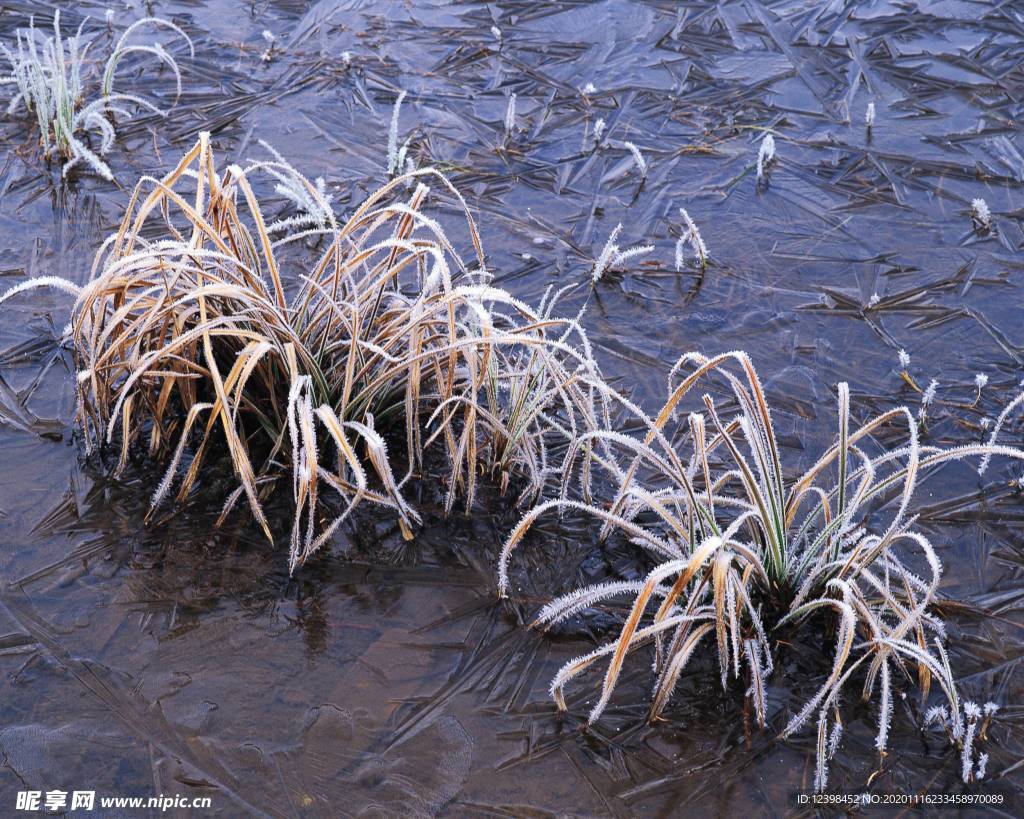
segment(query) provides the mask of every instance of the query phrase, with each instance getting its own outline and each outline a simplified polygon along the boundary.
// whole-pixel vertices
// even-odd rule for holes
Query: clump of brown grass
[[[767,722],[766,685],[774,669],[772,634],[820,614],[832,620],[836,636],[832,668],[821,688],[787,724],[781,735],[790,736],[816,715],[818,727],[817,789],[825,788],[828,764],[841,737],[840,700],[856,671],[863,677],[862,697],[878,699],[878,751],[886,751],[898,679],[916,680],[926,703],[934,679],[946,703],[931,710],[943,718],[950,741],[960,746],[964,780],[982,777],[985,765],[973,744],[978,707],[961,702],[944,647],[945,631],[933,608],[942,568],[930,540],[917,528],[909,507],[920,477],[931,467],[971,456],[1024,458],[1022,449],[991,444],[944,449],[919,443],[915,415],[905,407],[889,411],[852,429],[848,386],[840,383],[838,439],[805,474],[787,481],[764,390],[748,355],[737,351],[710,358],[694,353],[683,356],[672,371],[668,401],[654,419],[632,409],[643,438],[592,429],[571,444],[563,461],[561,495],[530,510],[507,539],[499,562],[499,589],[507,594],[509,555],[538,519],[551,511],[581,510],[603,521],[602,538],[617,530],[654,557],[656,565],[643,580],[604,583],[577,590],[546,605],[535,624],[548,626],[609,599],[625,596],[633,601],[618,638],[566,664],[553,679],[550,692],[564,710],[563,687],[594,664],[608,660],[599,697],[589,715],[591,723],[604,712],[629,654],[653,642],[655,674],[650,715],[660,716],[687,665],[705,638],[713,640],[724,688],[729,676],[743,678],[760,726]],[[703,395],[703,410],[689,413],[685,452],[672,443],[666,429],[696,385],[716,372],[727,380],[736,408],[724,413],[708,393]],[[596,497],[588,460],[583,463],[580,498],[568,495],[579,454],[599,439],[615,451],[594,462],[608,471],[614,492],[603,502]],[[904,446],[874,451],[873,433],[903,422],[908,438]],[[883,501],[896,501],[896,514],[880,528],[868,523]]]
[[[398,177],[368,197],[344,224],[337,223],[324,192],[280,158],[218,170],[206,133],[166,177],[140,179],[121,224],[97,254],[90,281],[82,287],[51,277],[27,281],[0,297],[0,302],[34,286],[55,286],[77,294],[69,331],[78,365],[78,421],[89,444],[119,442],[121,467],[136,446],[169,463],[152,499],[154,508],[173,493],[185,500],[215,450],[226,447],[239,485],[225,500],[222,520],[242,497],[269,539],[272,535],[264,510],[265,495],[283,480],[291,482],[295,511],[289,556],[292,569],[320,548],[357,505],[365,500],[394,510],[407,537],[420,518],[402,492],[432,443],[444,451],[449,468],[447,510],[460,492],[471,506],[480,472],[491,471],[504,489],[513,473],[525,478],[524,496],[535,496],[551,473],[547,453],[551,437],[566,440],[598,425],[603,400],[587,340],[576,321],[552,318],[555,296],[535,310],[490,284],[478,233],[465,202],[441,173],[427,169]],[[476,258],[473,269],[462,260],[439,223],[423,213],[429,181],[442,187],[460,207]],[[252,179],[267,173],[292,201],[315,211],[269,229]],[[325,488],[343,500],[341,511],[323,527],[317,523]],[[325,248],[315,264],[289,261],[312,236]],[[405,458],[395,458],[384,434],[404,432]],[[394,197],[410,181],[416,188],[405,202]]]

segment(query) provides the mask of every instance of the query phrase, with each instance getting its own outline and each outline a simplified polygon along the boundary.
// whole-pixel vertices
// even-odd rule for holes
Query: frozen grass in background
[[[983,198],[974,198],[971,204],[971,211],[972,221],[976,229],[984,231],[988,231],[992,226],[992,217],[991,212],[987,203]]]
[[[345,224],[337,224],[321,186],[309,182],[275,153],[268,161],[218,170],[206,133],[166,177],[139,181],[120,228],[97,253],[91,280],[82,287],[54,278],[28,280],[0,296],[0,302],[35,286],[53,286],[77,294],[70,325],[78,371],[78,421],[88,442],[119,442],[121,467],[133,446],[169,463],[152,500],[154,508],[176,491],[179,502],[189,494],[214,450],[228,450],[238,486],[226,499],[222,518],[243,498],[269,538],[273,539],[263,508],[266,494],[283,481],[291,484],[295,509],[289,553],[292,570],[320,548],[361,501],[391,508],[408,537],[420,518],[402,493],[432,443],[447,454],[447,510],[460,492],[471,507],[479,474],[488,473],[505,489],[513,475],[524,480],[523,498],[532,500],[552,473],[547,450],[551,437],[562,443],[608,422],[601,382],[585,336],[575,321],[551,317],[558,293],[535,310],[490,284],[477,231],[464,201],[440,173],[427,169],[396,178],[368,197]],[[422,212],[430,190],[423,182],[435,182],[459,204],[476,259],[475,269],[464,263],[438,223]],[[274,242],[251,179],[266,173],[302,211]],[[291,262],[308,236],[326,248],[316,262]],[[340,510],[322,527],[320,497],[328,489],[341,498]],[[407,201],[392,198],[409,180],[417,184]]]
[[[649,244],[643,245],[636,245],[623,249],[616,243],[623,224],[619,223],[613,230],[597,258],[591,271],[592,282],[596,285],[606,273],[619,268],[632,259],[649,254],[654,251],[654,246]]]
[[[684,207],[680,209],[680,214],[687,229],[678,238],[675,248],[675,265],[677,271],[681,271],[685,263],[685,248],[689,244],[702,269],[706,270],[709,254],[706,246],[698,228]]]
[[[12,114],[21,106],[36,118],[44,153],[48,157],[55,155],[63,162],[63,175],[78,164],[84,164],[106,179],[112,179],[111,168],[100,158],[112,148],[115,140],[114,117],[131,115],[125,106],[135,106],[163,115],[167,113],[153,103],[138,96],[114,92],[113,86],[117,69],[125,58],[134,54],[144,54],[167,66],[175,75],[178,97],[181,93],[181,74],[175,59],[156,41],[149,45],[130,44],[129,39],[139,29],[146,26],[169,28],[187,42],[191,56],[195,56],[191,39],[176,24],[161,18],[147,17],[132,24],[124,31],[104,65],[97,97],[86,102],[86,83],[91,66],[86,57],[93,42],[83,43],[82,32],[87,19],[82,21],[75,34],[66,38],[62,35],[59,10],[54,13],[53,35],[44,37],[35,27],[34,19],[30,19],[28,29],[18,29],[15,49],[0,42],[0,51],[10,64],[12,73],[0,79],[0,84],[11,86],[14,90],[7,107],[7,113]],[[99,148],[89,147],[84,140],[90,131],[99,138]]]
[[[757,179],[760,183],[765,180],[767,169],[775,161],[775,143],[774,136],[770,133],[766,133],[763,138],[760,144],[756,163]]]
[[[411,136],[399,147],[399,122],[402,104],[407,94],[407,90],[402,90],[396,99],[394,105],[389,129],[387,159],[387,177],[392,177],[404,171],[412,171],[411,162],[407,157]]]
[[[336,224],[331,202],[334,196],[327,194],[325,180],[319,176],[312,185],[270,145],[261,139],[258,143],[273,156],[273,161],[258,162],[259,169],[276,179],[275,191],[291,202],[297,210],[296,214],[267,225],[266,230],[270,234],[299,230],[327,230]]]
[[[774,669],[773,634],[810,622],[835,634],[833,667],[822,687],[784,727],[783,738],[816,720],[818,732],[817,790],[825,787],[828,763],[842,736],[840,703],[858,672],[862,697],[878,702],[877,749],[885,752],[898,683],[916,679],[924,704],[935,688],[940,701],[933,719],[960,748],[965,782],[982,776],[986,762],[975,746],[996,706],[989,705],[983,718],[977,706],[961,701],[944,647],[945,631],[933,609],[942,569],[929,538],[916,529],[910,503],[919,479],[932,466],[973,456],[1024,458],[1024,450],[989,443],[945,449],[920,444],[916,417],[907,407],[891,410],[853,430],[847,384],[838,385],[838,439],[804,475],[787,482],[765,395],[747,354],[735,352],[708,358],[694,352],[683,356],[671,373],[668,400],[655,419],[633,410],[644,436],[640,439],[611,430],[589,432],[575,441],[563,459],[561,495],[530,510],[507,539],[499,561],[499,590],[507,595],[510,554],[541,516],[578,509],[603,521],[602,539],[616,531],[649,553],[657,563],[644,580],[602,583],[577,590],[546,605],[535,624],[549,626],[614,597],[634,600],[617,639],[567,663],[554,678],[550,692],[564,710],[563,687],[595,663],[607,661],[600,694],[588,717],[594,723],[606,708],[627,658],[641,646],[653,643],[655,677],[650,714],[653,719],[664,710],[689,660],[707,638],[716,652],[723,689],[729,677],[742,678],[760,726],[767,721],[766,687]],[[700,410],[687,415],[686,453],[672,443],[666,428],[695,386],[715,373],[727,380],[737,406],[725,414],[706,393]],[[588,459],[578,471],[579,497],[570,494],[579,457],[600,440],[617,454],[597,461],[615,490],[602,500]],[[906,426],[907,443],[894,449],[877,449],[874,434],[896,423]],[[885,500],[898,504],[886,525],[869,524]]]

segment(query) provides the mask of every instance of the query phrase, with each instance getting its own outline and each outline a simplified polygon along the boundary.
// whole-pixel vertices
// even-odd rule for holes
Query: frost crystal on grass
[[[623,225],[620,223],[614,228],[604,246],[601,253],[598,257],[592,272],[592,279],[595,283],[600,280],[606,270],[619,249],[615,243]]]
[[[769,164],[774,160],[775,154],[775,141],[772,133],[766,133],[760,144],[757,160],[757,179],[760,181],[764,179],[765,172]]]
[[[387,171],[388,175],[394,175],[403,166],[399,152],[398,135],[400,111],[402,103],[406,97],[407,91],[403,89],[396,99],[394,106],[389,130],[388,143],[388,152]]]
[[[630,259],[650,253],[654,250],[654,245],[636,245],[623,250],[615,243],[622,228],[620,222],[611,233],[596,262],[592,272],[592,280],[595,284],[603,277],[604,273],[620,266]]]
[[[0,297],[0,303],[6,302],[10,298],[20,293],[39,287],[55,288],[76,297],[80,294],[81,288],[74,284],[61,278],[52,276],[42,276],[29,279],[7,289]]]
[[[829,738],[828,747],[828,758],[831,759],[835,756],[841,741],[843,733],[843,722],[837,721],[834,725]]]
[[[617,251],[609,267],[614,268],[620,267],[628,260],[651,253],[654,249],[653,245],[648,244],[646,245],[637,245],[621,250],[616,249]]]
[[[606,121],[602,118],[600,118],[595,122],[593,136],[594,142],[596,146],[600,146],[605,128],[606,128]]]
[[[276,180],[275,191],[294,204],[298,211],[298,215],[269,224],[266,229],[268,233],[276,233],[287,230],[303,229],[322,230],[326,229],[334,224],[334,216],[331,202],[333,197],[326,192],[326,184],[323,177],[318,177],[312,185],[267,142],[259,139],[259,144],[273,156],[273,162],[255,162],[246,172],[250,172],[257,168],[266,172]]]
[[[996,420],[994,427],[987,443],[989,447],[995,446],[999,434],[1003,426],[1012,413],[1024,402],[1024,392],[1022,392],[1007,405],[1002,411]],[[990,460],[990,455],[987,451],[982,458],[978,470],[979,474],[983,475],[989,466]]]
[[[922,395],[921,404],[925,407],[931,406],[936,396],[937,387],[939,386],[939,382],[935,379],[931,379],[930,383]]]
[[[709,256],[707,248],[696,225],[684,207],[680,209],[680,213],[686,225],[687,231],[679,237],[676,247],[676,259],[677,269],[681,268],[683,246],[688,242],[702,267],[706,267]]]
[[[648,167],[647,163],[638,147],[633,143],[626,140],[623,144],[631,153],[643,180],[646,178]]]
[[[511,93],[508,99],[504,123],[505,133],[507,137],[511,137],[515,129],[516,113],[516,93]]]
[[[891,682],[888,662],[883,662],[881,666],[881,694],[879,724],[879,729],[876,739],[876,747],[881,753],[886,749],[890,725],[892,720],[893,706],[891,692]]]
[[[272,60],[277,50],[277,37],[268,29],[264,29],[262,32],[262,37],[268,45],[261,57],[262,62],[268,62]]]
[[[971,203],[972,211],[972,219],[979,228],[988,230],[991,227],[992,221],[991,213],[986,201],[982,198],[974,198]]]
[[[594,95],[597,91],[595,85],[591,82],[587,82],[581,89],[581,93],[585,96]]]
[[[937,388],[940,382],[933,378],[922,394],[921,401],[921,405],[918,414],[918,421],[923,422],[927,416],[928,409],[935,400]]]
[[[974,766],[973,761],[974,739],[976,734],[981,711],[975,703],[968,702],[964,704],[964,712],[968,720],[966,731],[961,750],[962,778],[965,783],[971,781]]]
[[[905,370],[909,368],[910,362],[910,356],[905,349],[900,349],[898,353],[898,357],[901,368]]]
[[[875,121],[876,111],[874,102],[869,102],[865,114],[865,122],[866,126],[869,130],[872,129]]]

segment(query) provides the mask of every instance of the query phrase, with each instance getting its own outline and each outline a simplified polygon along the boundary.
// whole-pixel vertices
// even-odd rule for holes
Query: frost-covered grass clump
[[[536,620],[545,627],[615,598],[633,601],[617,638],[566,664],[554,678],[550,690],[560,708],[566,707],[562,689],[591,666],[606,663],[599,694],[588,716],[592,723],[604,713],[628,658],[644,645],[653,644],[652,718],[662,714],[690,660],[707,640],[717,657],[723,689],[730,677],[741,679],[760,725],[765,727],[769,713],[766,693],[773,674],[784,673],[776,655],[790,630],[802,626],[834,635],[831,668],[819,690],[784,725],[784,738],[816,721],[818,733],[817,789],[822,789],[842,731],[841,705],[858,694],[877,703],[877,749],[885,753],[898,688],[916,681],[923,704],[935,693],[949,740],[960,748],[965,781],[982,777],[987,759],[976,746],[988,723],[959,694],[945,649],[946,633],[934,606],[943,569],[932,543],[917,525],[911,502],[922,475],[948,461],[999,455],[1024,460],[1024,449],[991,443],[947,448],[921,444],[918,420],[909,408],[896,408],[853,428],[847,384],[838,385],[838,436],[805,473],[788,478],[761,383],[749,357],[740,351],[709,358],[695,352],[683,356],[671,373],[668,401],[653,419],[623,397],[620,404],[643,434],[632,436],[611,429],[583,434],[568,448],[560,469],[561,494],[529,511],[509,536],[499,561],[499,590],[507,594],[511,553],[542,516],[579,510],[603,522],[602,539],[616,531],[652,556],[654,566],[643,579],[605,582],[580,589],[547,604]],[[706,393],[686,417],[685,436],[666,429],[698,385],[714,374],[724,378],[732,396],[726,407]],[[905,443],[888,449],[876,442],[895,425],[905,428]],[[616,452],[612,458],[589,456],[600,441]],[[879,513],[887,506],[896,510],[879,524]]]
[[[133,23],[123,33],[97,76],[87,55],[94,42],[83,42],[83,30],[88,18],[82,21],[74,35],[66,37],[62,35],[59,10],[54,13],[53,34],[45,37],[30,18],[28,29],[18,29],[14,48],[0,42],[0,52],[10,65],[10,75],[0,77],[0,84],[13,88],[6,112],[11,115],[21,108],[35,117],[44,153],[47,157],[56,156],[63,162],[63,174],[82,163],[107,180],[112,178],[111,168],[101,159],[114,145],[116,116],[130,117],[129,107],[145,109],[161,115],[167,113],[151,101],[135,95],[115,92],[113,88],[117,69],[125,58],[134,54],[147,55],[168,67],[175,75],[178,97],[181,93],[181,75],[176,61],[159,42],[143,45],[130,43],[131,36],[142,27],[167,27],[186,41],[191,55],[195,56],[192,41],[176,24],[162,18],[148,17]],[[91,100],[87,90],[90,80],[99,82]],[[90,133],[99,139],[98,146],[87,144]]]

